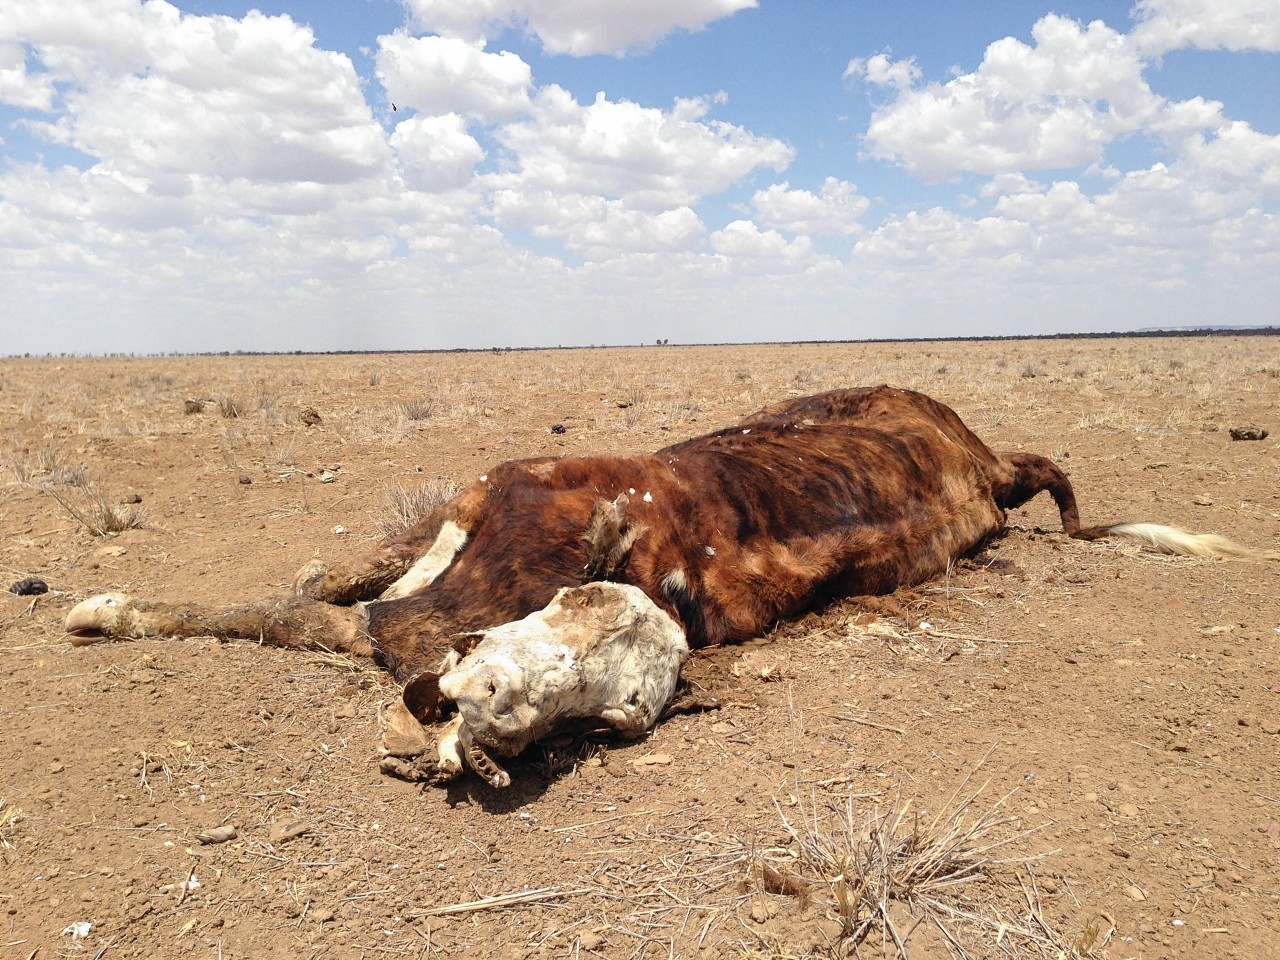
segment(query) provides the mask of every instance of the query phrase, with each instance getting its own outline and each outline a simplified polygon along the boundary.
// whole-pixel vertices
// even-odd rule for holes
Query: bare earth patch
[[[0,705],[0,893],[4,957],[945,957],[1274,958],[1280,933],[1280,564],[1167,558],[1064,538],[1047,496],[1012,515],[1009,533],[941,581],[890,597],[844,603],[751,643],[699,654],[685,669],[687,705],[640,743],[564,738],[536,746],[511,765],[513,787],[494,792],[476,778],[434,788],[380,772],[380,711],[396,692],[385,676],[361,663],[208,640],[71,646],[60,624],[74,602],[107,589],[166,600],[230,601],[284,592],[299,566],[363,548],[451,484],[467,484],[501,459],[547,453],[640,452],[717,427],[785,396],[885,381],[923,391],[951,405],[991,447],[1044,453],[1071,473],[1085,523],[1143,519],[1225,534],[1255,547],[1280,548],[1280,343],[1270,338],[1215,338],[629,349],[406,356],[0,360],[0,571],[8,584],[35,577],[50,585],[45,595],[0,594],[0,651],[7,660]],[[1262,440],[1232,441],[1241,425],[1271,432]]]

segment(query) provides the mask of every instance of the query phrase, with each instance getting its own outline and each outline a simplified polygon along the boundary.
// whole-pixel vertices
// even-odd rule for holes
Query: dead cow
[[[65,629],[81,638],[217,636],[298,648],[319,647],[372,657],[406,684],[406,701],[420,719],[434,719],[437,694],[458,710],[440,737],[440,771],[454,775],[468,764],[497,787],[510,781],[492,755],[513,756],[571,716],[599,718],[625,734],[640,735],[653,726],[671,697],[687,650],[756,636],[773,624],[850,595],[879,594],[934,578],[1001,529],[1008,510],[1047,490],[1059,509],[1065,534],[1080,539],[1134,537],[1163,552],[1267,557],[1211,535],[1195,535],[1148,523],[1081,528],[1071,484],[1057,465],[1039,455],[989,451],[951,409],[919,393],[883,386],[830,392],[770,406],[736,426],[636,457],[599,456],[525,459],[503,463],[412,528],[350,563],[302,570],[295,595],[222,610],[144,601],[113,593],[88,599],[69,612]]]

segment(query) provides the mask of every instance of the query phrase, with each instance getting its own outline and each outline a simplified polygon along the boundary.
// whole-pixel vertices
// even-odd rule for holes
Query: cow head
[[[654,724],[671,698],[688,647],[682,628],[637,587],[613,583],[599,582],[561,589],[547,607],[519,620],[483,631],[472,651],[444,671],[439,681],[440,696],[457,702],[465,760],[495,786],[510,782],[492,762],[476,764],[489,751],[513,757],[533,741],[552,732],[562,718],[598,718],[626,735],[640,736]]]

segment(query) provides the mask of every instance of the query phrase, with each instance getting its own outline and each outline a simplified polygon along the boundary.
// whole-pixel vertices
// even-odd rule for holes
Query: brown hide
[[[368,629],[380,659],[402,679],[437,666],[452,636],[520,619],[544,607],[561,587],[577,584],[604,568],[613,580],[638,586],[682,624],[693,647],[754,637],[777,621],[841,596],[882,593],[931,578],[1003,526],[1005,511],[1045,488],[1055,496],[1068,534],[1080,528],[1069,482],[1052,462],[1032,455],[993,453],[946,407],[916,392],[879,387],[837,391],[775,405],[730,428],[639,457],[573,457],[506,462],[461,494],[426,525],[438,531],[445,513],[470,534],[467,543],[437,580],[406,597],[368,604]],[[603,508],[618,535],[634,543],[602,566],[585,533],[599,528]],[[423,542],[423,529],[409,536]]]

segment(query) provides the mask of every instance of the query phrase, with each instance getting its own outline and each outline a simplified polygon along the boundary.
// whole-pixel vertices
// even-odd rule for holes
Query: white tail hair
[[[1182,556],[1203,557],[1225,557],[1270,560],[1280,560],[1280,552],[1259,550],[1240,545],[1218,534],[1193,534],[1168,526],[1151,523],[1121,523],[1106,527],[1106,534],[1136,541],[1151,549],[1163,553]]]

